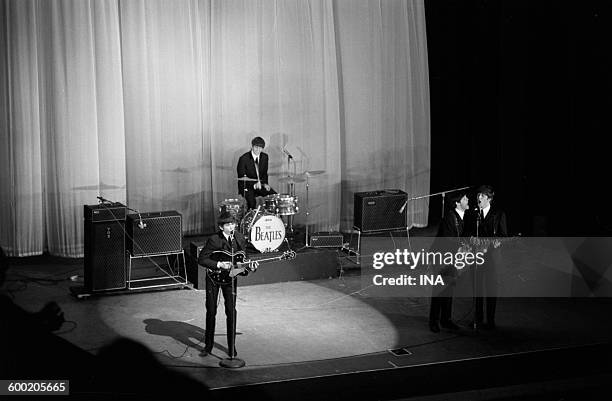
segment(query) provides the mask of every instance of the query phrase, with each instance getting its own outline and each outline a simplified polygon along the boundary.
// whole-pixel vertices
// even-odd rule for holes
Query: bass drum
[[[263,253],[276,251],[285,239],[285,227],[282,220],[269,212],[264,212],[254,209],[246,214],[241,223],[241,231],[256,249]]]

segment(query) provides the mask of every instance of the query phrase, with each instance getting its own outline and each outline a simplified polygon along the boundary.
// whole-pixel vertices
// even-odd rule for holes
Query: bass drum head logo
[[[254,223],[250,231],[250,240],[254,247],[261,252],[272,252],[279,248],[285,237],[285,227],[283,221],[278,217],[271,215],[264,215]]]

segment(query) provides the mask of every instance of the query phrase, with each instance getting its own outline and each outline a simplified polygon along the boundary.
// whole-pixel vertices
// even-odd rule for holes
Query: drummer
[[[277,194],[268,183],[268,155],[262,151],[265,146],[265,142],[263,138],[259,137],[255,137],[251,142],[251,150],[243,154],[239,159],[237,166],[237,172],[238,178],[246,177],[253,180],[243,181],[238,181],[238,186],[239,194],[243,195],[247,202],[248,209],[252,209],[256,207],[256,197]]]

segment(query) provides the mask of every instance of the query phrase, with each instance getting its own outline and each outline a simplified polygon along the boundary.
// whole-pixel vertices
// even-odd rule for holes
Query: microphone
[[[474,211],[477,215],[477,221],[480,221],[481,219],[481,215],[482,209],[478,207],[474,207],[473,209]]]
[[[112,202],[102,197],[99,196],[95,197],[101,201],[101,203],[112,203]]]
[[[289,159],[293,159],[293,156],[287,151],[285,147],[282,148],[283,153],[285,153],[287,155]]]
[[[147,227],[146,223],[144,223],[140,214],[141,213],[138,213],[140,222],[139,221],[138,227],[141,229],[143,229]]]
[[[404,210],[407,205],[408,201],[407,200],[399,210],[400,215],[402,213],[403,213]]]
[[[147,223],[143,222],[141,214],[139,211],[132,208],[126,206],[126,209],[134,212],[138,214],[139,220],[139,222],[137,226],[141,229],[143,229],[147,227]]]

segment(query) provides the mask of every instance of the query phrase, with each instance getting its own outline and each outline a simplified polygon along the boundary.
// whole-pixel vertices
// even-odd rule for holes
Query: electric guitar
[[[209,258],[217,262],[234,262],[230,268],[219,268],[215,269],[207,268],[207,275],[212,281],[219,285],[225,285],[230,284],[232,279],[236,276],[246,271],[254,272],[259,264],[272,261],[285,260],[290,260],[296,258],[296,253],[293,251],[286,251],[281,255],[274,257],[260,259],[253,261],[249,260],[244,250],[233,253],[225,250],[219,250],[212,253]]]

